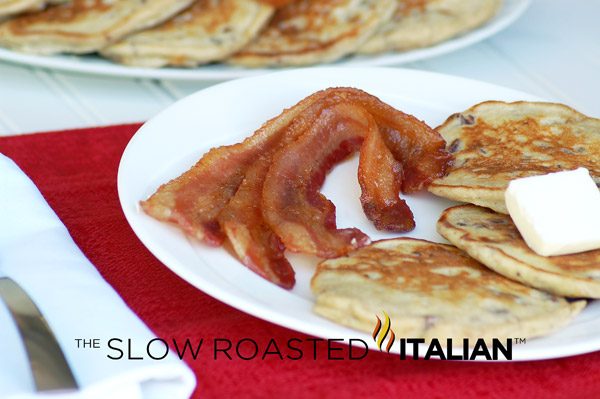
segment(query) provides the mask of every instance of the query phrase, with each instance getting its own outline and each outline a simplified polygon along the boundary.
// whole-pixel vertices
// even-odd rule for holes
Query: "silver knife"
[[[62,391],[77,390],[78,386],[72,372],[56,339],[43,316],[35,304],[23,289],[10,278],[0,278],[0,296],[6,304],[17,326],[26,349],[37,391]]]

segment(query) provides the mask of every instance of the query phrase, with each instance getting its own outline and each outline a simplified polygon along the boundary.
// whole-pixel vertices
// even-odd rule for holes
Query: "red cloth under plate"
[[[272,337],[283,347],[290,338],[309,338],[304,335],[255,318],[232,308],[200,292],[176,276],[154,258],[135,236],[124,218],[118,200],[116,185],[117,168],[122,152],[139,125],[127,125],[83,130],[0,138],[0,152],[13,159],[35,182],[48,202],[65,224],[76,242],[105,278],[159,337],[176,340],[225,338],[235,341],[244,338],[252,338],[264,347]],[[302,360],[279,360],[275,355],[263,360],[228,360],[224,355],[214,360],[210,341],[205,344],[197,360],[185,359],[197,374],[198,384],[195,397],[212,398],[344,398],[348,397],[367,398],[527,398],[600,398],[600,352],[553,361],[494,363],[423,361],[401,361],[398,356],[371,353],[361,361],[343,361],[327,360],[325,351],[319,351],[320,359],[313,360],[309,345],[300,345],[307,351]]]

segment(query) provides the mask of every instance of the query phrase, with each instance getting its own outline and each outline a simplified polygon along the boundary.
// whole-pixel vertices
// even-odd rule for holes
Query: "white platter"
[[[380,68],[314,68],[271,74],[228,82],[202,90],[176,103],[142,126],[129,143],[122,157],[118,177],[118,189],[122,208],[135,233],[153,254],[175,273],[202,291],[236,308],[255,316],[298,331],[325,338],[360,338],[372,344],[371,336],[338,325],[316,315],[311,310],[314,300],[308,285],[318,259],[299,256],[290,256],[297,275],[296,287],[291,291],[281,289],[249,271],[223,249],[207,247],[185,237],[178,229],[150,218],[139,209],[138,202],[153,193],[159,185],[187,170],[208,148],[241,141],[264,122],[315,91],[334,86],[350,86],[362,89],[379,97],[384,101],[435,126],[452,114],[484,100],[538,100],[534,96],[485,83],[443,75],[411,70]],[[567,327],[550,336],[528,340],[526,344],[514,346],[514,360],[524,360],[555,358],[600,350],[600,302],[593,302]],[[353,158],[338,167],[328,176],[323,191],[337,206],[338,225],[343,227],[356,226],[375,239],[392,237],[375,230],[363,214],[359,199],[359,189],[356,177],[357,158]],[[417,228],[409,236],[437,241],[443,240],[435,231],[435,224],[441,211],[453,203],[424,193],[408,197],[408,201],[416,216]]]
[[[78,56],[72,55],[41,56],[21,53],[0,48],[0,60],[22,64],[66,71],[100,75],[145,78],[182,80],[224,80],[262,74],[275,71],[271,69],[247,69],[218,64],[208,65],[190,69],[180,68],[165,68],[157,69],[122,66],[95,55]],[[432,57],[460,49],[485,39],[501,31],[521,16],[532,0],[504,0],[502,8],[496,16],[486,24],[479,28],[460,36],[431,47],[399,53],[389,53],[384,55],[351,57],[338,62],[334,66],[357,66],[357,67],[398,65]]]

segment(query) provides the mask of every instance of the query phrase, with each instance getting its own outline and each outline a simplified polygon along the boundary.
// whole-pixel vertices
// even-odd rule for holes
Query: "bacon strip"
[[[278,138],[278,143],[270,148],[265,150],[246,172],[243,182],[233,197],[220,213],[218,220],[240,261],[255,272],[285,288],[291,288],[294,284],[294,272],[284,255],[285,247],[280,239],[264,220],[260,206],[262,200],[263,184],[274,155],[279,151],[285,151],[288,145],[302,135],[321,117],[323,110],[336,105],[349,102],[348,96],[355,94],[352,90],[341,89],[334,91],[329,91],[317,93],[306,100],[311,103],[296,116],[291,124],[284,126],[272,134]],[[277,117],[262,127],[267,129],[269,124],[277,124]]]
[[[406,202],[399,197],[404,176],[402,164],[395,159],[387,146],[383,137],[378,128],[377,134],[369,134],[361,147],[358,177],[362,192],[360,200],[365,214],[374,224],[378,230],[398,232],[411,231],[415,226],[414,217]]]
[[[303,112],[322,99],[330,95],[325,92],[320,92],[307,98],[266,123],[251,136],[241,143],[211,149],[189,170],[177,178],[163,185],[146,201],[141,201],[142,210],[156,219],[176,224],[188,234],[209,245],[218,246],[223,243],[224,235],[217,220],[218,216],[234,195],[244,178],[247,170],[261,155],[278,148],[287,130],[301,131],[314,114]]]
[[[335,223],[335,206],[318,192],[328,170],[363,144],[360,157],[359,178],[362,189],[361,201],[365,212],[379,230],[406,231],[414,228],[414,219],[406,203],[399,198],[399,192],[416,191],[444,173],[449,159],[443,139],[424,123],[389,106],[360,90],[347,88],[334,88],[315,93],[266,123],[252,136],[240,143],[210,150],[195,166],[178,178],[160,187],[154,195],[142,203],[142,208],[153,217],[178,224],[183,230],[210,245],[220,245],[226,236],[241,261],[260,275],[286,288],[294,285],[294,273],[284,254],[286,245],[291,250],[317,254],[324,257],[338,256],[367,243],[370,239],[357,229],[337,229]]]
[[[259,2],[269,5],[270,5],[276,8],[281,8],[294,1],[296,0],[259,0]]]
[[[375,97],[361,90],[353,88],[331,88],[314,94],[306,99],[314,98],[318,101],[329,101],[325,106],[343,103],[349,103],[362,106],[375,120],[379,128],[382,138],[396,160],[402,165],[403,170],[402,193],[408,193],[419,191],[425,187],[432,181],[444,175],[452,158],[451,154],[446,151],[446,143],[442,136],[424,122],[414,117],[394,108]]]
[[[398,162],[402,165],[403,171],[402,193],[416,192],[422,189],[435,179],[444,175],[452,157],[445,149],[446,145],[445,141],[441,135],[422,121],[394,108],[375,97],[363,91],[355,89],[357,104],[359,104],[373,116],[379,128],[386,145]]]
[[[394,109],[362,91],[353,90],[349,103],[354,105],[353,113],[365,119],[374,118],[377,123],[376,127],[363,127],[363,138],[367,139],[362,150],[359,171],[359,180],[363,190],[361,200],[365,213],[378,229],[401,232],[413,230],[415,226],[414,218],[406,202],[399,198],[399,191],[411,192],[422,188],[434,178],[442,175],[450,158],[445,149],[445,143],[439,134],[417,119]],[[331,125],[312,130],[281,152],[274,162],[267,175],[263,191],[263,217],[290,250],[313,254],[323,257],[336,257],[363,245],[367,240],[363,233],[355,229],[337,230],[335,224],[335,207],[318,192],[326,172],[339,160],[346,149],[342,146],[344,134],[351,133],[338,131],[341,126],[351,131],[352,127],[344,125],[332,118]],[[351,115],[350,111],[342,111],[342,106],[337,106],[338,117]],[[320,184],[305,185],[311,180]],[[330,93],[345,89],[329,89]],[[362,134],[355,132],[356,138]]]
[[[378,134],[378,129],[370,116],[362,108],[347,104],[340,104],[324,110],[319,119],[297,140],[276,155],[264,181],[262,208],[265,220],[281,239],[289,250],[317,255],[328,258],[340,256],[369,243],[369,238],[358,229],[337,229],[335,217],[335,205],[318,192],[328,171],[337,163],[358,149],[367,135]]]
[[[223,210],[219,217],[219,221],[237,256],[242,263],[261,276],[285,288],[293,288],[295,281],[295,274],[291,265],[284,256],[285,247],[283,243],[265,222],[262,215],[261,199],[264,176],[267,172],[270,165],[270,157],[263,157],[253,165],[248,172],[244,181],[231,201]]]

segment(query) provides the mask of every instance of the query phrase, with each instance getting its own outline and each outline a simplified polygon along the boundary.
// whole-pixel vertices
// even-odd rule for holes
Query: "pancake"
[[[549,103],[523,102],[508,103],[491,101],[479,104],[461,113],[450,116],[444,124],[437,128],[448,144],[448,150],[455,155],[454,164],[450,167],[447,176],[432,182],[428,190],[437,195],[458,201],[467,202],[486,207],[502,213],[508,213],[504,201],[504,193],[510,181],[517,178],[585,167],[600,188],[600,119],[590,118],[564,105]]]
[[[373,331],[376,321],[376,316],[386,312],[392,320],[392,328],[398,337],[434,339],[457,338],[494,338],[533,337],[547,334],[566,324],[585,307],[585,301],[569,302],[560,297],[519,284],[493,272],[453,246],[406,238],[381,241],[353,252],[349,256],[323,262],[319,265],[311,283],[312,290],[316,297],[315,312],[338,323],[367,332]]]
[[[539,289],[558,295],[570,297],[600,298],[600,249],[577,254],[547,257],[538,255],[528,247],[509,216],[497,213],[490,210],[472,205],[452,207],[443,213],[437,225],[439,233],[455,245],[464,250],[491,269],[509,278]]]
[[[46,4],[46,0],[0,0],[0,18],[4,16],[26,12],[39,10],[43,8]]]
[[[101,54],[116,61],[129,65],[146,67],[179,66],[192,66],[221,60],[238,51],[254,38],[267,23],[274,11],[273,7],[257,1],[247,0],[197,0],[192,7],[160,26],[134,34],[102,50]]]
[[[39,54],[72,53],[87,53],[96,51],[115,41],[133,32],[156,25],[168,19],[191,4],[194,0],[74,0],[69,3],[52,7],[38,13],[23,15],[0,24],[0,45],[20,51]]]
[[[299,0],[280,9],[263,33],[253,42],[228,61],[233,64],[251,67],[280,66],[297,66],[334,61],[353,52],[377,30],[390,19],[395,7],[395,0]]]
[[[430,46],[471,30],[483,24],[494,16],[500,7],[502,0],[396,0],[397,7],[392,20],[387,23],[362,46],[358,49],[358,53],[365,54],[372,54],[390,51],[401,51]]]
[[[21,13],[37,11],[44,9],[48,5],[63,3],[69,0],[0,0],[0,21],[3,17]]]

